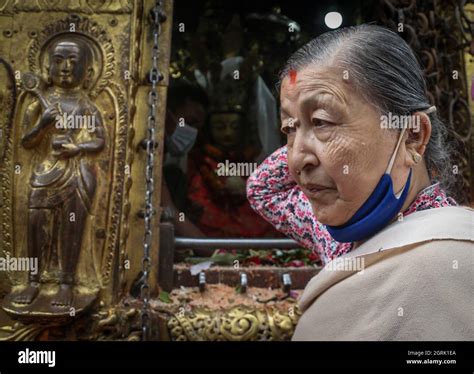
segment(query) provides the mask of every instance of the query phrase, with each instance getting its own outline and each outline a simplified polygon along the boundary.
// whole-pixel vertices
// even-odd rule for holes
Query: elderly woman
[[[287,144],[264,161],[248,180],[247,194],[253,208],[278,229],[304,246],[315,250],[326,265],[308,284],[299,302],[302,313],[293,340],[474,340],[473,264],[474,260],[474,213],[472,209],[458,206],[446,193],[449,180],[454,178],[445,141],[446,129],[426,97],[426,86],[421,69],[410,47],[393,31],[374,25],[360,25],[323,34],[298,50],[289,60],[281,76],[281,115],[282,131],[287,134]]]

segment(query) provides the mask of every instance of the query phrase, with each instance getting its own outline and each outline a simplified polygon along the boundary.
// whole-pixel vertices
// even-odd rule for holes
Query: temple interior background
[[[457,201],[472,202],[472,189],[470,185],[470,120],[469,107],[471,100],[468,90],[468,70],[472,65],[470,56],[453,47],[450,41],[462,41],[462,32],[454,22],[439,30],[430,30],[428,24],[430,4],[403,2],[403,12],[399,14],[399,4],[386,1],[321,1],[297,6],[291,1],[238,2],[198,1],[191,3],[176,1],[174,7],[174,23],[171,48],[170,85],[168,93],[169,127],[180,117],[188,124],[198,129],[197,140],[187,156],[175,158],[169,152],[165,154],[164,179],[166,183],[163,204],[171,204],[186,217],[186,224],[177,223],[177,236],[232,237],[279,237],[278,233],[251,210],[245,200],[245,180],[252,168],[279,147],[285,144],[285,138],[279,131],[278,83],[279,71],[291,54],[314,37],[331,29],[324,20],[328,13],[337,12],[342,18],[339,27],[374,22],[396,29],[399,21],[411,21],[401,34],[415,50],[425,67],[432,103],[437,105],[453,130],[450,135],[457,149],[457,161],[463,171],[458,176],[453,176]],[[461,79],[449,82],[446,78],[456,68],[464,69]],[[303,257],[294,259],[293,265],[313,263],[317,263],[317,259]],[[242,166],[245,176],[232,175],[231,164]],[[450,7],[440,7],[440,14],[447,15]],[[250,260],[259,263],[266,259],[257,257]],[[430,47],[434,42],[439,47],[435,50]],[[222,169],[224,175],[219,175],[219,165]],[[234,71],[241,75],[235,80]],[[226,159],[230,163],[224,171]]]

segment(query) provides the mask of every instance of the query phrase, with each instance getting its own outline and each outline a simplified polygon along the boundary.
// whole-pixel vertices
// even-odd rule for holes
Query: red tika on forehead
[[[295,70],[290,70],[289,73],[290,78],[290,82],[293,86],[296,83],[297,73]]]

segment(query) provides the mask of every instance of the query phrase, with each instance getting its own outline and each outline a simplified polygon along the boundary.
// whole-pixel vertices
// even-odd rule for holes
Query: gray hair
[[[410,46],[396,33],[386,28],[370,24],[364,24],[340,29],[325,33],[312,40],[297,51],[290,57],[280,75],[280,83],[292,71],[299,71],[312,63],[327,64],[334,64],[347,71],[357,91],[361,95],[378,110],[380,114],[409,115],[417,111],[425,110],[431,107],[427,95],[427,88],[421,67]],[[448,131],[436,112],[428,114],[432,125],[432,133],[424,155],[431,181],[438,181],[447,192],[451,192],[454,178],[451,169],[452,147],[446,142]]]

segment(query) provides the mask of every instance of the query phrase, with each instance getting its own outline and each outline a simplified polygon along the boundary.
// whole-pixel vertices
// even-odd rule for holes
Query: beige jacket
[[[466,207],[447,207],[416,212],[405,217],[402,222],[395,222],[351,252],[331,262],[309,282],[299,302],[302,314],[292,340],[474,340],[474,210]]]

